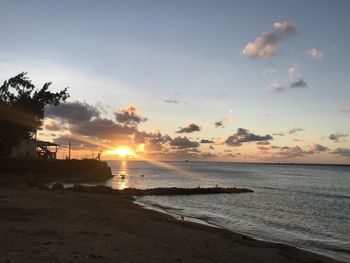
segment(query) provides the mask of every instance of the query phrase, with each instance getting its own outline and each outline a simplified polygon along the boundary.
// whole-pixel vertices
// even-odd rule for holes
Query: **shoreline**
[[[186,221],[197,224],[201,224],[205,226],[226,230],[236,234],[240,234],[259,241],[272,243],[277,244],[282,244],[288,246],[294,247],[301,250],[321,255],[322,256],[328,257],[334,260],[337,260],[341,262],[346,262],[344,258],[334,256],[334,255],[326,253],[320,250],[314,250],[303,247],[296,246],[266,238],[263,238],[259,236],[252,235],[249,233],[238,231],[234,231],[229,229],[205,220],[206,219],[197,218],[184,215],[180,213],[172,212],[165,209],[168,207],[163,207],[159,205],[153,204],[148,204],[138,200],[143,197],[136,197],[133,203],[140,205],[142,208],[151,210],[160,213],[171,216],[175,219],[181,221]],[[171,209],[171,207],[168,208]]]
[[[255,262],[279,262],[283,263],[308,262],[342,262],[327,257],[282,244],[257,240],[244,235],[220,228],[215,228],[187,221],[177,220],[170,216],[142,208],[141,206],[133,203],[133,198],[128,196],[66,191],[45,191],[25,186],[7,187],[1,186],[0,191],[0,248],[0,261],[5,262],[95,262],[99,260],[103,262],[242,262],[250,263]]]
[[[159,160],[159,162],[183,163],[207,163],[228,164],[244,164],[265,165],[284,165],[291,166],[295,165],[306,166],[333,166],[346,167],[350,167],[350,163],[313,163],[293,162],[245,162],[225,161],[209,161],[191,160],[187,161],[183,160]],[[137,160],[133,159],[129,159],[126,161],[131,162],[145,162],[147,161],[141,159]],[[122,159],[110,160],[111,159],[106,159],[103,161],[110,162],[118,162],[122,161]]]

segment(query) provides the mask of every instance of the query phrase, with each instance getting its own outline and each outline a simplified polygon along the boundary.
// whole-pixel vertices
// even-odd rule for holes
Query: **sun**
[[[123,158],[128,157],[135,157],[136,154],[135,154],[134,150],[127,146],[121,146],[115,149],[111,150],[111,154],[116,155]]]

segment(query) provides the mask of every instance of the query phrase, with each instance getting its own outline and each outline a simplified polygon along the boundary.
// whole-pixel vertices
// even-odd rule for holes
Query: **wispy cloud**
[[[300,128],[290,128],[292,129],[288,129],[287,132],[287,133],[291,134],[295,134],[300,131],[304,131],[304,129]]]
[[[270,74],[276,73],[278,71],[275,69],[271,68],[269,69],[268,69],[262,72],[262,76],[264,77]]]
[[[315,59],[320,60],[324,59],[324,53],[321,51],[315,48],[311,48],[307,50],[307,54],[312,58]]]
[[[345,141],[345,139],[348,135],[349,134],[337,133],[333,133],[335,134],[330,134],[328,138],[330,139],[328,140],[331,140],[335,142],[341,142]]]
[[[306,82],[301,78],[299,80],[292,82],[291,82],[289,87],[292,88],[307,88],[308,86]]]
[[[343,107],[338,111],[341,113],[350,113],[350,109],[347,107]]]
[[[312,144],[309,149],[309,152],[310,154],[315,153],[325,152],[329,151],[329,148],[325,146],[318,144]]]
[[[167,103],[172,104],[176,104],[180,103],[178,100],[174,99],[165,99],[164,102]]]
[[[272,82],[268,88],[268,90],[272,93],[281,93],[286,91],[287,89],[288,88],[276,81],[273,81],[275,82]]]
[[[214,123],[214,127],[217,128],[221,127],[222,129],[224,126],[223,121],[218,121]]]
[[[277,22],[273,24],[273,31],[263,33],[252,42],[250,42],[243,48],[242,53],[254,59],[268,59],[273,55],[278,52],[278,43],[291,37],[297,33],[296,28],[294,24],[290,22]]]
[[[288,73],[291,78],[300,77],[299,67],[298,64],[293,64],[295,65],[290,66],[288,70]]]
[[[330,153],[333,154],[345,157],[350,157],[350,149],[346,148],[337,148]]]
[[[312,144],[305,150],[300,146],[299,145],[291,146],[282,146],[284,147],[275,146],[271,147],[276,150],[276,149],[279,150],[273,154],[284,158],[289,158],[302,157],[308,155],[318,154],[322,152],[326,152],[330,149],[325,146],[318,144]]]
[[[279,93],[284,92],[290,89],[307,88],[308,88],[308,84],[305,81],[301,73],[300,74],[299,66],[298,64],[294,64],[289,67],[288,70],[289,79],[289,83],[282,84],[278,81],[276,80],[271,83],[268,88],[268,90],[272,93]]]

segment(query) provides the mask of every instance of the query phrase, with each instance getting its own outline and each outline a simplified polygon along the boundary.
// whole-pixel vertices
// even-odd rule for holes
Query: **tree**
[[[0,88],[0,157],[10,156],[12,148],[22,140],[31,139],[38,129],[42,128],[44,116],[44,107],[47,105],[57,105],[66,100],[69,96],[66,88],[61,91],[56,93],[49,91],[52,82],[45,83],[41,89],[36,89],[31,80],[25,76],[27,73],[23,72],[11,78],[4,82]]]

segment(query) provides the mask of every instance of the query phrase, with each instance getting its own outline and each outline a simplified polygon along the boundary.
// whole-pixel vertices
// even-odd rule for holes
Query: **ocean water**
[[[284,243],[330,256],[350,263],[350,166],[300,165],[285,165],[193,162],[164,162],[154,163],[131,161],[110,161],[109,165],[116,176],[105,184],[117,189],[128,187],[143,188],[166,187],[211,187],[215,186],[230,187],[246,187],[254,190],[254,193],[209,195],[179,196],[147,196],[139,200],[146,204],[158,206],[171,213],[202,219],[208,222],[233,231],[247,234],[254,237],[266,240]],[[121,178],[120,174],[125,174],[125,179]]]

